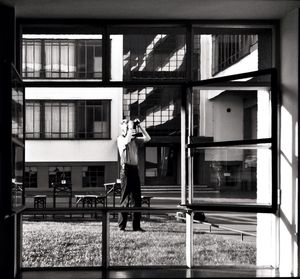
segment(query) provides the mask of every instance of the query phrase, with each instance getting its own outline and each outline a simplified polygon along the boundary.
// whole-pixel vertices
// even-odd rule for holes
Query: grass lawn
[[[69,266],[97,266],[101,265],[102,230],[101,222],[60,222],[44,221],[40,222],[32,221],[24,221],[23,226],[23,267]],[[147,232],[133,232],[131,229],[131,221],[128,225],[128,231],[123,232],[119,231],[116,222],[110,222],[110,265],[130,266],[135,265],[185,265],[185,224],[169,219],[162,219],[151,221],[143,221],[142,226]],[[255,242],[243,242],[240,238],[232,239],[225,239],[221,236],[210,234],[205,234],[195,226],[194,241],[194,259],[195,265],[237,265],[242,264],[251,265],[255,265],[256,261],[256,249]]]

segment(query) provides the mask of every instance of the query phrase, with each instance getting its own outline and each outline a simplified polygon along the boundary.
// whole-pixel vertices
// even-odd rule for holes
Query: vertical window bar
[[[46,76],[46,55],[45,51],[46,53],[45,46],[45,40],[41,40],[40,42],[41,46],[40,44],[41,50],[41,65],[40,76],[41,78],[45,78]]]
[[[62,64],[61,66],[62,62],[61,57],[61,52],[63,43],[64,42],[60,40],[59,42],[58,40],[58,52],[59,56],[58,63],[59,64],[58,67],[58,72],[59,70],[58,77],[61,78],[62,76],[62,72],[61,68]]]
[[[88,67],[87,62],[88,54],[87,56],[88,49],[87,42],[88,41],[84,40],[85,50],[85,59],[84,64],[85,62],[85,78],[87,78]]]

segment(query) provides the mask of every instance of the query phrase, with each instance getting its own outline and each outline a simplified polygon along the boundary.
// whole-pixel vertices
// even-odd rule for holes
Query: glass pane
[[[267,138],[271,138],[271,95],[269,89],[256,89],[250,90],[241,86],[240,88],[230,88],[226,91],[224,86],[218,90],[206,88],[194,87],[192,91],[192,115],[193,121],[192,142],[217,142],[239,140],[246,140]]]
[[[199,27],[195,28],[193,44],[194,44],[193,55],[193,80],[201,80],[246,72],[255,71],[272,67],[272,29],[260,29],[253,30],[245,28],[203,28]]]
[[[193,149],[193,173],[194,203],[215,203],[236,205],[237,204],[253,205],[258,204],[271,204],[272,184],[272,174],[271,144],[218,147],[206,147]]]
[[[22,205],[22,192],[24,191],[23,182],[23,177],[24,157],[24,147],[22,147],[17,144],[13,143],[12,146],[12,176],[12,207],[14,208]]]
[[[110,224],[110,265],[115,266],[151,266],[155,265],[164,266],[168,266],[185,265],[185,248],[186,228],[185,224],[177,221],[174,217],[167,214],[162,215],[152,214],[149,217],[146,212],[145,217],[142,217],[141,225],[145,232],[138,232],[132,231],[132,221],[130,216],[128,222],[125,233],[119,230],[117,222],[114,219]]]
[[[194,216],[194,232],[193,236],[194,246],[194,266],[217,266],[219,265],[256,267],[257,259],[257,253],[260,253],[261,247],[257,247],[256,241],[257,227],[257,213],[242,213],[220,212],[205,212],[206,223],[201,222],[201,215],[197,211]]]
[[[158,160],[157,147],[146,147],[146,154],[145,169],[145,174],[146,178],[159,176],[158,175]]]
[[[111,42],[111,80],[116,81],[127,81],[145,79],[181,79],[186,77],[186,42],[185,29],[178,27],[168,27],[162,28],[158,27],[140,26],[136,27],[128,26],[113,27],[110,31],[114,34],[110,36]]]
[[[150,87],[131,87],[123,90],[123,118],[134,120],[135,118],[139,118],[141,122],[141,126],[149,133],[151,140],[139,148],[139,170],[142,188],[142,194],[159,197],[172,197],[165,206],[173,206],[178,204],[180,200],[180,187],[181,183],[180,176],[180,144],[181,122],[180,114],[181,104],[181,88],[168,86]],[[137,133],[142,132],[137,128]]]
[[[22,84],[16,79],[18,78],[13,78],[12,83],[13,87],[12,88],[12,108],[11,106],[12,114],[12,136],[22,140],[23,142],[24,124],[24,118],[23,114],[24,110],[24,94]]]
[[[138,118],[141,120],[141,125],[146,128],[150,136],[164,136],[166,140],[168,137],[172,137],[174,141],[179,143],[180,135],[180,116],[181,92],[178,88],[172,87],[143,87],[139,88],[130,88],[124,89],[123,98],[123,118],[133,119]]]
[[[12,66],[11,71],[11,139],[12,137],[11,146],[11,160],[7,163],[11,164],[11,204],[12,208],[20,206],[23,204],[22,200],[24,188],[23,186],[24,158],[24,147],[25,143],[24,134],[24,102],[25,104],[24,94],[25,94],[22,82],[14,68]]]

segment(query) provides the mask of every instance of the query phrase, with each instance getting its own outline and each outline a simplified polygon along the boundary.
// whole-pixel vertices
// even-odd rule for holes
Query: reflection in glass
[[[177,28],[165,28],[137,27],[129,28],[118,28],[112,31],[115,35],[111,35],[112,51],[111,55],[112,59],[112,80],[125,81],[141,79],[179,79],[185,77],[186,69],[186,44],[184,31]],[[123,72],[122,77],[114,72],[119,70],[114,66],[121,63],[113,58],[117,56],[124,63],[121,65]]]
[[[199,142],[214,142],[238,140],[245,140],[267,138],[271,137],[271,100],[270,92],[265,90],[244,90],[240,89],[232,90],[211,90],[194,87],[193,90],[193,128],[194,141]]]
[[[202,80],[214,77],[219,77],[264,69],[272,67],[272,37],[271,30],[264,29],[258,30],[252,30],[233,28],[224,30],[221,28],[199,28],[195,30],[193,54],[193,80]]]
[[[235,146],[219,147],[206,147],[194,149],[193,155],[194,169],[194,187],[201,187],[208,192],[202,194],[195,192],[195,201],[208,201],[207,198],[217,198],[213,202],[221,202],[232,201],[232,198],[237,199],[237,202],[258,203],[267,204],[271,202],[271,155],[270,144],[263,144],[261,145]]]
[[[260,248],[257,244],[257,218],[255,213],[225,212],[210,212],[205,214],[208,223],[195,222],[193,227],[194,259],[194,266],[208,266],[212,264],[215,266],[225,265],[248,266],[256,267],[257,263],[257,252]],[[242,231],[244,235],[240,235]],[[210,226],[211,223],[215,226]]]
[[[179,149],[174,145],[165,146],[146,147],[145,170],[145,183],[148,185],[177,185],[177,168],[178,168],[177,164]]]
[[[130,119],[140,118],[142,126],[146,128],[150,136],[178,136],[180,132],[180,90],[176,88],[166,87],[145,87],[141,88],[128,88],[124,90],[123,97],[123,117]]]
[[[23,101],[24,95],[22,87],[16,82],[14,82],[14,88],[12,88],[12,136],[21,139],[23,138],[23,124],[24,126],[23,119],[23,115],[24,105]]]
[[[123,90],[123,117],[129,119],[140,118],[142,126],[146,128],[152,140],[145,146],[145,151],[140,152],[141,156],[140,161],[144,163],[140,165],[141,180],[147,185],[180,185],[180,177],[178,174],[180,171],[180,138],[181,122],[180,118],[181,92],[179,88],[175,87],[134,87]],[[178,197],[180,193],[178,190]]]
[[[24,158],[23,147],[15,143],[12,143],[12,207],[14,208],[22,205],[23,180],[23,174]]]

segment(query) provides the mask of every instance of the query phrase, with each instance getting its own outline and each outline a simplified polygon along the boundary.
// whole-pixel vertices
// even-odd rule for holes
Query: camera
[[[136,128],[140,123],[141,122],[137,119],[136,118],[133,122],[133,129],[137,129]]]

